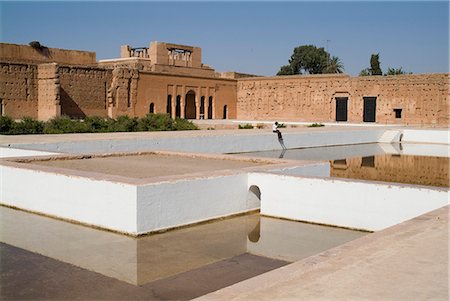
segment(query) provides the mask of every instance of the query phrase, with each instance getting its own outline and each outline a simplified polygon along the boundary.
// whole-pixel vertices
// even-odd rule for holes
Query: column
[[[182,89],[182,90],[180,102],[180,110],[181,110],[180,114],[181,118],[185,118],[185,98],[186,96],[185,87],[183,84]]]
[[[177,92],[176,85],[173,85],[172,90],[171,110],[171,116],[174,120],[176,116],[176,108]]]
[[[209,105],[209,88],[207,87],[206,86],[205,102],[205,108],[204,115],[204,119],[208,119]]]
[[[195,100],[196,114],[195,119],[200,119],[200,94],[201,90],[200,87],[197,87],[196,91]]]

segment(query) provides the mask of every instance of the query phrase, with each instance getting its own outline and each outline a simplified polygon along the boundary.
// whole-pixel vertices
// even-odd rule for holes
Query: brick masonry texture
[[[0,102],[1,114],[16,118],[28,116],[45,120],[62,115],[80,118],[92,115],[115,118],[121,115],[141,117],[150,112],[159,113],[171,112],[172,117],[193,118],[268,120],[317,122],[337,122],[337,99],[346,101],[346,121],[352,123],[364,123],[365,97],[375,99],[375,122],[382,124],[397,124],[446,126],[449,122],[449,74],[420,74],[389,76],[352,77],[340,74],[261,77],[230,72],[219,73],[210,67],[201,63],[201,48],[167,43],[153,42],[137,57],[133,57],[134,50],[127,45],[121,50],[127,50],[122,58],[95,62],[95,53],[49,48],[47,57],[29,46],[0,43]],[[188,54],[174,57],[174,48],[181,48]]]

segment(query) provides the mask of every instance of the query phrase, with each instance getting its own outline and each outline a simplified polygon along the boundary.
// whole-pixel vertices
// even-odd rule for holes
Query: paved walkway
[[[227,300],[449,300],[449,230],[448,226],[449,206],[448,206],[390,228],[364,237],[341,246],[223,289],[196,299],[216,301]]]

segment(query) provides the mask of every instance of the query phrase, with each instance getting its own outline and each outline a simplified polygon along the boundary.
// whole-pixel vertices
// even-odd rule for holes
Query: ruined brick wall
[[[37,118],[38,112],[38,71],[36,65],[20,63],[14,63],[0,62],[0,110],[2,115],[6,115],[13,118],[21,118],[27,116]]]
[[[60,97],[61,115],[66,115],[72,117],[82,118],[86,116],[97,116],[106,117],[108,110],[108,101],[107,94],[112,82],[112,71],[107,69],[84,66],[58,66],[58,74],[60,86]]]
[[[38,65],[38,119],[45,121],[55,117],[61,115],[60,96],[60,86],[58,70],[58,65],[55,63],[48,64],[42,64]]]
[[[21,45],[4,43],[0,43],[0,61],[36,63],[53,63],[76,65],[89,65],[96,64],[96,53],[94,52],[61,49],[55,48],[46,48],[42,51],[39,51],[27,45]]]
[[[336,97],[343,97],[348,99],[348,122],[363,123],[364,97],[376,97],[376,123],[391,124],[449,125],[449,74],[418,74],[416,75],[381,76],[356,77],[352,78],[346,75],[309,75],[254,78],[238,80],[237,103],[237,119],[271,119],[322,122],[331,122],[336,121]],[[394,109],[401,109],[401,118],[396,118]]]
[[[139,71],[136,69],[121,67],[117,67],[112,70],[112,80],[107,90],[107,98],[108,116],[112,118],[116,118],[121,115],[136,116],[138,94],[137,87],[138,89]]]
[[[298,76],[264,77],[238,80],[237,107],[237,119],[253,119],[260,120],[269,119],[315,121],[330,121],[332,106],[330,101],[335,93],[341,91],[348,91],[349,77],[344,75],[321,75],[319,76]]]

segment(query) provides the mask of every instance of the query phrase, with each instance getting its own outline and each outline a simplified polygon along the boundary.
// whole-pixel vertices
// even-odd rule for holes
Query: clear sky
[[[383,72],[389,67],[401,68],[414,73],[438,73],[449,72],[449,1],[401,1],[397,2],[383,1],[315,1],[261,2],[255,1],[213,2],[209,1],[191,2],[154,2],[150,1],[130,2],[107,1],[95,2],[5,2],[0,2],[1,23],[0,42],[26,44],[35,40],[48,47],[96,51],[98,60],[119,57],[121,45],[128,44],[134,47],[148,46],[150,41],[161,41],[202,47],[203,62],[220,71],[234,71],[264,75],[275,75],[281,66],[287,64],[294,47],[309,44],[327,48],[331,55],[340,57],[347,74],[356,75],[364,68],[369,67],[371,54],[379,53]]]

